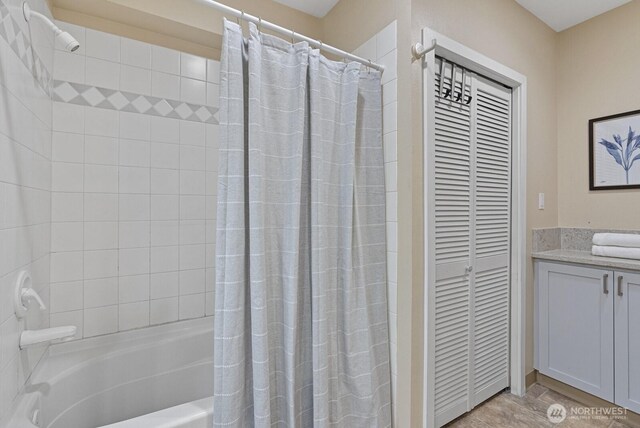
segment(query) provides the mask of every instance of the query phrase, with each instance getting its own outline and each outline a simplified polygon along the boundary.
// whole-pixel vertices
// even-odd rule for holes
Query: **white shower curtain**
[[[293,44],[261,33],[251,24],[249,40],[244,40],[239,25],[225,20],[221,65],[220,150],[216,262],[216,289],[214,363],[214,427],[386,427],[391,425],[389,348],[387,314],[384,171],[381,132],[381,96],[380,73],[361,70],[359,64],[330,61],[304,43]]]

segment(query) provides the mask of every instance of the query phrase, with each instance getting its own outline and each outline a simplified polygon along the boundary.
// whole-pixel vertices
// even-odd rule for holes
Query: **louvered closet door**
[[[436,97],[435,104],[435,166],[434,170],[435,204],[433,208],[435,227],[435,285],[434,296],[435,300],[434,317],[435,328],[434,363],[435,367],[434,392],[436,423],[440,426],[468,410],[469,401],[470,312],[470,276],[467,271],[471,261],[472,183],[471,106],[463,105]],[[450,89],[451,68],[447,68],[444,73],[443,94]],[[436,76],[436,89],[440,83],[439,76]],[[461,74],[456,80],[460,82]]]
[[[509,316],[510,194],[511,97],[510,90],[468,72],[466,94],[472,96],[471,105],[464,105],[436,97],[434,125],[434,166],[431,172],[435,205],[428,209],[434,223],[434,250],[431,254],[435,275],[433,310],[429,318],[435,332],[434,345],[428,357],[434,359],[433,395],[436,426],[441,426],[466,412],[509,385]],[[443,94],[450,88],[451,68],[445,68]],[[458,71],[455,94],[460,92],[461,75]],[[435,77],[437,89],[440,76]]]
[[[480,77],[475,77],[475,90],[475,228],[473,273],[474,279],[473,302],[473,365],[472,405],[477,405],[509,385],[510,251],[511,169],[511,90]]]

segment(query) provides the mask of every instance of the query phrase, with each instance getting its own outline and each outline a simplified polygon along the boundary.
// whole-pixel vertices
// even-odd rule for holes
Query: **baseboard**
[[[602,399],[559,381],[542,374],[535,370],[531,373],[535,374],[535,378],[537,383],[587,406],[592,407],[608,407],[615,406],[615,404]],[[640,414],[627,410],[627,419],[624,421],[629,425],[640,428]],[[527,375],[527,386],[529,379],[529,375]]]
[[[527,390],[530,386],[531,386],[536,383],[537,370],[534,370],[530,372],[525,376],[525,384]]]

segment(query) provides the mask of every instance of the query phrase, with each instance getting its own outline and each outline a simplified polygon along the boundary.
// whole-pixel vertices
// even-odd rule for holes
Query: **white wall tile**
[[[149,69],[151,68],[151,46],[150,44],[127,38],[121,38],[121,63],[123,64]]]
[[[393,50],[397,49],[396,38],[396,29],[397,25],[395,20],[392,23],[388,25],[382,30],[376,34],[376,58],[381,58]]]
[[[86,29],[86,44],[85,51],[87,56],[115,62],[120,62],[120,37],[111,34],[105,33],[90,29]]]
[[[125,65],[120,65],[120,88],[122,91],[134,93],[136,94],[151,95],[151,89],[152,85],[151,78],[151,70]]]
[[[118,278],[113,277],[111,278],[104,278],[84,281],[84,308],[91,308],[114,305],[118,303]]]
[[[55,283],[51,285],[50,294],[50,313],[64,312],[83,309],[83,281],[75,281],[73,282]]]
[[[150,138],[150,116],[136,113],[120,112],[120,138],[142,140],[148,141]]]
[[[84,222],[99,221],[118,221],[118,194],[98,194],[88,193],[84,195]]]
[[[90,135],[85,135],[85,163],[91,164],[118,165],[118,139],[116,138]]]
[[[180,91],[181,95],[180,100],[188,103],[201,105],[206,103],[206,82],[189,78],[182,77],[180,81]]]
[[[83,165],[80,164],[57,162],[52,163],[52,191],[69,192],[83,192]]]
[[[205,195],[205,173],[201,171],[191,171],[185,170],[180,172],[180,195]]]
[[[119,63],[108,61],[96,58],[87,57],[85,65],[85,76],[84,83],[90,86],[94,86],[111,89],[119,90],[120,82]]]
[[[200,57],[182,52],[181,55],[181,74],[182,76],[200,80],[206,80],[207,74],[207,63],[205,58]]]
[[[125,276],[119,277],[119,303],[143,302],[148,305],[149,297],[150,277],[147,273],[142,275]]]
[[[205,244],[205,220],[181,220],[180,225],[180,245],[201,244]]]
[[[76,251],[72,252],[51,253],[51,263],[50,272],[51,282],[66,282],[79,280],[83,279],[83,251]]]
[[[180,75],[180,52],[162,47],[158,46],[152,46],[152,70],[159,71],[176,75]]]
[[[178,296],[179,294],[179,272],[167,272],[165,273],[154,273],[150,275],[150,295],[151,299],[157,299]]]
[[[214,315],[215,309],[215,293],[213,292],[208,292],[206,293],[205,302],[205,314],[206,316],[210,316]]]
[[[109,222],[84,222],[84,250],[97,250],[114,249],[118,248],[118,222],[113,221]]]
[[[84,135],[59,132],[52,132],[52,160],[56,161],[78,163],[82,163],[84,155]]]
[[[94,251],[84,251],[84,279],[95,279],[115,277],[118,275],[118,250],[98,250]]]
[[[180,169],[186,170],[190,170],[205,171],[205,148],[196,146],[181,145],[179,158],[180,162]]]
[[[150,252],[150,269],[151,273],[158,273],[176,271],[179,269],[179,246],[160,246],[158,247],[151,247]]]
[[[205,141],[206,129],[204,124],[196,122],[186,121],[180,121],[180,144],[203,146],[205,145]]]
[[[205,269],[196,269],[194,270],[188,270],[180,272],[180,295],[184,295],[200,293],[205,293]]]
[[[84,310],[84,337],[89,337],[117,332],[118,328],[118,305],[110,306],[87,309]]]
[[[152,87],[151,92],[152,96],[174,100],[180,100],[180,76],[154,71],[152,71],[151,82]]]
[[[119,271],[121,276],[145,274],[149,273],[149,248],[138,248],[134,249],[120,249],[119,254]]]
[[[148,247],[150,242],[150,225],[149,221],[135,221],[131,222],[127,221],[121,221],[119,224],[119,248],[133,248]]]
[[[85,57],[81,55],[56,50],[54,56],[55,65],[53,69],[53,79],[58,80],[67,81],[81,84],[85,83]]]
[[[119,306],[119,330],[125,330],[149,326],[149,310],[150,308],[148,300],[144,302],[126,303]]]
[[[159,246],[179,245],[179,221],[152,221],[150,225],[150,243],[152,247]],[[153,251],[152,253],[152,265],[153,263]]]
[[[118,133],[119,119],[118,112],[114,110],[105,109],[94,107],[85,107],[86,120],[85,125],[85,134],[90,135],[110,137],[117,137]]]
[[[130,194],[132,195],[121,194],[119,197],[119,217],[120,221],[141,221],[150,219],[150,199],[149,195],[140,195]]]
[[[153,168],[163,168],[178,169],[180,166],[180,146],[174,144],[166,143],[152,142],[150,146],[150,166]]]
[[[119,164],[123,166],[129,166],[148,167],[150,160],[150,144],[148,141],[120,139],[119,158]]]
[[[150,190],[151,194],[168,195],[176,195],[180,193],[180,172],[176,170],[151,168],[150,175]]]
[[[178,144],[180,140],[180,124],[182,121],[176,119],[157,117],[152,117],[150,122],[151,130],[150,137],[151,135],[151,141],[157,142],[170,143]]]
[[[71,193],[53,192],[51,198],[51,220],[55,222],[64,221],[83,221],[83,193]]]
[[[118,167],[107,165],[98,165],[86,164],[84,174],[85,192],[102,193],[118,193]]]
[[[207,81],[214,83],[219,83],[220,79],[220,62],[215,60],[207,59]]]
[[[167,298],[156,300],[151,300],[150,305],[150,322],[152,325],[166,323],[176,321],[178,320],[179,312],[179,300],[176,296],[172,298]]]
[[[213,106],[217,107],[220,105],[219,100],[219,85],[217,84],[211,83],[207,83],[206,87],[207,92],[207,96],[206,103],[209,106]]]
[[[197,245],[180,245],[180,270],[200,269],[205,267],[205,244],[199,244]]]
[[[55,252],[72,251],[79,251],[83,249],[83,222],[67,222],[63,223],[51,223],[51,251]]]
[[[148,194],[150,191],[150,172],[149,168],[133,167],[125,167],[121,166],[119,169],[119,190],[121,193],[144,194]]]
[[[179,319],[188,319],[200,317],[204,316],[205,312],[205,304],[204,295],[198,294],[188,295],[180,296],[179,301]]]
[[[59,285],[52,296],[56,312],[50,316],[52,323],[72,322],[81,329],[80,336],[86,337],[213,313],[212,287],[206,285],[207,277],[213,280],[218,127],[201,123],[56,102],[51,118],[56,134],[48,154],[53,160],[50,175],[54,192],[50,199],[51,216],[43,217],[48,229],[46,247],[55,250],[49,261],[52,279]],[[218,105],[219,62],[78,27],[72,29],[83,37],[82,47],[88,55],[55,54],[59,60],[68,60],[56,74],[64,80],[200,104]],[[0,209],[6,198],[5,177],[22,178],[10,168],[0,168]],[[4,223],[19,224],[17,213],[0,216],[0,238],[4,237]],[[14,257],[13,265],[30,253],[20,249]],[[0,156],[9,143],[3,143],[0,136]],[[191,298],[179,301],[180,293]],[[30,158],[30,165],[36,165],[37,159]]]
[[[57,131],[75,133],[81,134],[84,133],[84,107],[78,105],[55,102],[53,105],[53,130]]]

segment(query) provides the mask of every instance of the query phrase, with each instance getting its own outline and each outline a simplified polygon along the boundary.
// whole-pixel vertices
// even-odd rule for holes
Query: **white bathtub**
[[[121,428],[137,427],[194,428],[205,427],[211,419],[211,411],[207,408],[213,389],[213,323],[211,317],[193,320],[51,346],[26,384],[24,393],[18,399],[11,417],[0,428],[92,428],[106,426]],[[31,423],[35,419],[39,420],[37,424]]]

